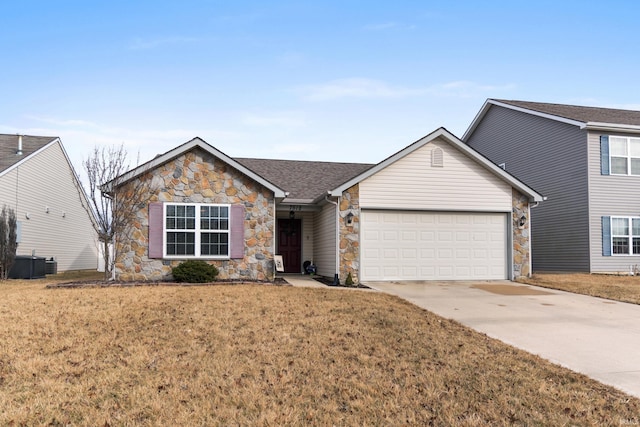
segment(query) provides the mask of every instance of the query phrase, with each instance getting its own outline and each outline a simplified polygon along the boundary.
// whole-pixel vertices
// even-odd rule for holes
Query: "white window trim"
[[[610,229],[610,236],[611,256],[621,257],[636,256],[640,256],[640,254],[633,254],[633,238],[635,237],[640,238],[640,235],[633,235],[633,219],[640,220],[640,217],[620,216],[611,216]],[[629,239],[628,248],[629,246],[629,252],[624,254],[614,252],[613,243],[615,237],[624,237]],[[613,225],[614,219],[628,219],[628,235],[613,234]]]
[[[163,250],[163,258],[170,259],[198,259],[221,260],[229,260],[231,255],[231,205],[229,204],[201,203],[164,202],[163,205],[162,230]],[[191,230],[174,230],[178,232],[189,232],[193,231],[195,234],[195,255],[167,255],[167,236],[166,219],[168,206],[195,206],[195,229]],[[228,217],[228,230],[210,230],[219,233],[228,233],[228,251],[227,255],[200,255],[201,245],[201,235],[202,231],[200,228],[200,206],[215,207],[227,207]]]
[[[640,141],[640,138],[634,137],[630,137],[611,135],[609,138],[609,167],[610,175],[621,176],[640,176],[640,174],[631,174],[631,159],[640,159],[640,157],[631,156],[631,139],[638,140]],[[619,156],[611,154],[612,138],[626,139],[627,152],[627,156]],[[627,173],[624,174],[620,173],[613,173],[612,157],[620,158],[626,158],[626,167]]]

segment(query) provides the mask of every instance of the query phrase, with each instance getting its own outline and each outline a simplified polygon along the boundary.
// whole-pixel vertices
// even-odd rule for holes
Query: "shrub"
[[[219,272],[215,266],[207,263],[208,262],[197,260],[189,260],[180,264],[172,269],[172,274],[176,282],[197,283],[206,283],[214,281]]]
[[[354,286],[354,281],[352,277],[351,272],[349,272],[345,280],[345,286]]]

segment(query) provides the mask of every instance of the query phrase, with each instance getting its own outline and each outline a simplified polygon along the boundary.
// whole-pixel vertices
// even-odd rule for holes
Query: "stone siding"
[[[118,236],[116,244],[116,277],[121,280],[162,280],[171,279],[171,268],[185,260],[174,260],[150,259],[148,250],[149,202],[244,204],[246,214],[244,223],[245,237],[244,259],[207,260],[219,269],[219,279],[274,280],[273,250],[275,229],[274,208],[275,200],[272,192],[222,161],[199,149],[195,149],[172,160],[143,175],[140,179],[145,181],[143,187],[148,202],[136,206],[136,216],[122,235]],[[126,193],[125,187],[119,194]]]
[[[513,234],[512,238],[513,246],[513,271],[514,279],[521,277],[528,277],[531,275],[530,262],[531,258],[530,249],[530,229],[529,206],[529,199],[514,189],[512,191],[512,202],[513,206],[512,213],[512,224]],[[526,218],[526,224],[522,227],[519,226],[519,221],[523,214]]]
[[[340,237],[340,281],[344,284],[350,272],[355,285],[359,283],[360,255],[360,215],[359,192],[359,185],[357,184],[343,192],[339,205],[340,227],[339,233]],[[354,215],[351,226],[346,224],[346,216],[350,213]]]

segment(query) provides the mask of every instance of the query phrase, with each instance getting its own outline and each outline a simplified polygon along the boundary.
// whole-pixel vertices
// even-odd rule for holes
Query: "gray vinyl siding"
[[[88,214],[81,203],[77,182],[59,142],[55,142],[39,152],[31,156],[18,167],[11,170],[0,177],[0,205],[6,204],[16,210],[17,218],[21,223],[21,238],[17,251],[17,255],[30,255],[35,252],[36,256],[53,257],[58,261],[58,271],[90,269],[96,269],[98,260],[97,240]]]
[[[640,266],[640,256],[626,255],[603,256],[602,245],[602,216],[621,216],[640,217],[640,176],[629,176],[601,175],[600,164],[600,135],[629,136],[638,137],[637,133],[633,135],[618,133],[589,132],[588,138],[589,156],[590,215],[590,221],[592,272],[627,272],[635,266]]]
[[[314,241],[314,263],[317,267],[319,276],[333,277],[336,272],[336,206],[332,204],[327,204],[323,206],[321,211],[315,214]]]
[[[531,210],[532,242],[532,262],[534,271],[590,271],[588,196],[587,139],[586,131],[575,126],[492,105],[476,129],[465,142],[497,164],[506,163],[506,170],[549,199]]]

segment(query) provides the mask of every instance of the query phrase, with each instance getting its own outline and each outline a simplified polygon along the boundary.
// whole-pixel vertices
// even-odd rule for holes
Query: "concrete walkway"
[[[640,398],[640,305],[623,303],[537,287],[504,281],[500,282],[410,282],[406,283],[366,282],[369,287],[398,296],[443,317],[453,319],[478,331],[600,381]]]
[[[331,288],[315,280],[310,275],[296,274],[292,274],[280,273],[276,276],[279,278],[283,278],[293,286],[302,287],[325,288]]]

